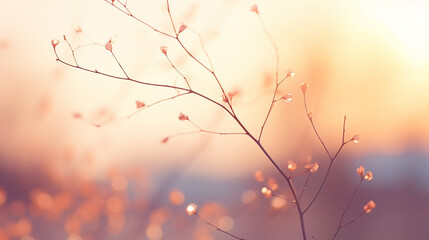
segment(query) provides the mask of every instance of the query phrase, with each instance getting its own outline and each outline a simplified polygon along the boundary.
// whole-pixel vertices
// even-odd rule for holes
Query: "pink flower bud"
[[[351,140],[355,142],[356,143],[358,143],[360,138],[360,136],[358,135],[354,135]]]
[[[189,120],[189,117],[186,115],[182,113],[180,113],[178,118],[180,118],[178,119],[182,121]]]
[[[292,94],[289,93],[287,94],[280,99],[284,100],[286,102],[291,102],[292,100]]]
[[[239,94],[239,91],[237,90],[232,90],[234,91],[229,91],[227,94],[229,99],[231,99],[231,101],[233,97]]]
[[[169,137],[166,137],[160,141],[163,143],[167,143],[169,139]]]
[[[111,51],[113,46],[112,47],[112,43],[111,42],[107,42],[105,45],[105,49],[109,51]]]
[[[51,43],[54,48],[60,43],[60,41],[56,39],[52,39],[54,40],[51,40]]]
[[[298,165],[294,162],[290,160],[289,159],[288,164],[287,166],[289,171],[293,171],[296,170],[297,166]]]
[[[286,77],[292,77],[296,74],[290,69],[289,70],[288,68]]]
[[[165,46],[161,46],[160,49],[163,54],[167,54],[167,47]]]
[[[366,174],[364,175],[364,179],[368,181],[371,181],[373,177],[373,175],[371,171],[370,171],[366,172]]]
[[[368,202],[363,208],[364,212],[366,213],[370,213],[376,206],[375,202],[372,200]]]
[[[138,109],[142,108],[146,106],[145,103],[144,103],[140,101],[136,101],[136,105],[137,109]]]
[[[306,82],[302,82],[304,83],[301,83],[300,87],[303,93],[305,93],[308,87],[308,84]]]
[[[317,162],[315,163],[307,163],[305,166],[306,170],[307,168],[309,172],[313,173],[317,171],[319,167],[318,163]]]
[[[362,177],[360,178],[364,178],[364,174],[365,170],[363,166],[359,166],[361,167],[358,167],[356,171],[357,171],[357,173]]]
[[[222,101],[226,103],[230,102],[229,101],[229,98],[227,96],[223,95],[222,97]]]
[[[256,12],[254,13],[259,14],[258,7],[256,4],[253,4],[253,6],[252,4],[250,8],[251,12]]]
[[[308,116],[311,120],[313,117],[313,116],[312,112],[310,112],[309,111]]]
[[[178,34],[179,32],[179,34],[184,31],[187,27],[186,25],[182,24],[180,27]]]

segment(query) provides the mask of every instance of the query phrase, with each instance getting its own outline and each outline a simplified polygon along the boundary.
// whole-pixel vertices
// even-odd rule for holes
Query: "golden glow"
[[[221,217],[218,221],[218,227],[226,231],[229,231],[233,229],[234,227],[234,221],[231,217],[227,216],[223,216],[225,217]]]
[[[197,205],[192,203],[188,205],[186,209],[187,214],[190,215],[195,215],[197,211]]]
[[[151,224],[153,225],[149,225],[146,230],[146,235],[149,240],[158,240],[162,239],[163,235],[163,233],[162,228],[158,225],[157,225]]]
[[[176,188],[174,188],[170,190],[169,195],[170,202],[175,205],[181,205],[185,201],[185,197],[183,193],[180,189]]]
[[[120,175],[117,175],[113,177],[111,181],[111,185],[114,190],[117,191],[121,192],[126,190],[127,186],[127,181],[125,177]]]
[[[7,198],[7,194],[5,190],[6,189],[4,189],[0,187],[0,206],[1,206],[6,202]]]
[[[386,26],[389,31],[393,33],[394,37],[397,38],[402,46],[401,48],[405,56],[410,57],[416,57],[421,60],[429,58],[429,33],[426,29],[429,21],[429,3],[426,1],[421,1],[412,0],[408,1],[374,1],[375,8],[374,17],[378,19],[382,24]]]

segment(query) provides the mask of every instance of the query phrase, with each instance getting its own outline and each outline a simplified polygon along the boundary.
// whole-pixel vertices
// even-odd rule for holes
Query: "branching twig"
[[[242,238],[236,236],[232,234],[227,231],[224,230],[213,224],[204,218],[202,217],[197,213],[195,213],[196,216],[203,221],[208,225],[212,227],[218,231],[222,232],[236,239],[240,240],[244,240],[246,239]]]
[[[307,207],[305,208],[303,213],[305,214],[315,201],[320,193],[323,187],[326,182],[327,178],[328,177],[333,164],[338,155],[344,146],[352,140],[350,140],[345,142],[344,140],[345,136],[346,122],[346,116],[344,116],[343,128],[342,135],[342,142],[339,148],[333,157],[332,157],[327,148],[324,142],[320,136],[314,124],[311,114],[308,110],[307,104],[306,102],[305,91],[303,91],[304,95],[304,104],[308,119],[309,119],[313,129],[327,154],[330,159],[330,163],[327,170],[323,180],[315,195],[312,199]]]
[[[339,223],[337,229],[332,238],[332,240],[336,237],[341,228],[342,228],[354,222],[355,221],[364,214],[365,214],[366,211],[364,211],[358,216],[352,220],[344,224],[343,223],[343,219],[350,206],[350,205],[356,194],[364,178],[361,178],[360,182],[354,190],[354,191],[350,199],[341,215]]]

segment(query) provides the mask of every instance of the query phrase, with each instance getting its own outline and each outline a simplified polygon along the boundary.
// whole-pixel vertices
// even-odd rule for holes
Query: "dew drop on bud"
[[[250,8],[251,12],[256,12],[254,13],[259,14],[258,7],[256,4],[253,4]]]
[[[114,35],[110,37],[109,42],[111,43],[115,43],[117,41],[117,37],[118,36]]]
[[[261,191],[264,195],[267,199],[268,198],[272,197],[272,191],[269,189],[265,187],[264,186],[261,190]]]
[[[109,42],[105,44],[105,48],[106,50],[111,51],[113,46],[112,45],[112,44],[113,43]]]
[[[165,46],[161,46],[160,49],[163,54],[167,54],[167,47]]]
[[[289,171],[293,171],[296,170],[297,166],[298,165],[294,162],[290,160],[289,159],[287,167]]]
[[[314,173],[318,170],[319,166],[317,162],[315,163],[307,163],[305,166],[306,170],[307,168],[310,173]]]
[[[186,209],[187,214],[190,215],[195,215],[197,211],[197,207],[198,208],[196,204],[192,203],[188,205]]]
[[[372,200],[370,201],[365,205],[363,209],[365,213],[370,213],[376,206],[375,202]]]
[[[370,181],[373,179],[373,175],[371,171],[369,171],[365,174],[364,178],[365,180]]]
[[[292,100],[292,94],[287,94],[281,98],[283,99],[281,100],[284,100],[286,102],[291,102]]]
[[[51,43],[54,48],[60,43],[60,41],[56,39],[52,39],[54,40],[51,40]]]
[[[356,143],[358,143],[360,139],[360,136],[358,135],[354,135],[351,140],[355,142]]]
[[[288,68],[286,77],[291,77],[295,76],[295,72],[293,72],[290,68],[289,70]]]

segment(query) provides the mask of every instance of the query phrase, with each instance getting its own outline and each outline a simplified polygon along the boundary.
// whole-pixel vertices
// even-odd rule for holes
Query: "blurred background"
[[[171,137],[197,129],[190,122],[177,120],[181,111],[203,129],[220,132],[240,132],[239,126],[220,108],[195,96],[185,96],[136,112],[136,100],[147,105],[176,94],[175,90],[154,88],[109,78],[69,67],[56,61],[51,39],[61,40],[56,49],[61,59],[73,65],[74,61],[63,34],[75,50],[75,55],[80,66],[119,76],[125,76],[114,59],[103,45],[113,38],[113,51],[129,76],[137,80],[185,87],[183,80],[160,51],[160,46],[167,46],[169,56],[174,64],[187,78],[194,89],[220,102],[222,95],[213,77],[187,55],[176,41],[157,33],[103,1],[5,1],[0,11],[0,239],[40,240],[45,239],[85,240],[106,239],[232,239],[193,216],[187,216],[185,209],[188,203],[197,203],[201,217],[245,239],[301,239],[296,207],[279,198],[265,198],[260,191],[261,187],[279,185],[276,194],[291,197],[288,187],[254,142],[242,135],[222,136],[202,133]],[[206,65],[210,65],[201,45],[199,35],[225,91],[238,92],[233,101],[236,113],[252,134],[257,135],[268,110],[274,88],[276,59],[274,50],[256,14],[250,11],[251,4],[257,4],[261,17],[279,49],[279,76],[284,77],[290,68],[296,73],[281,86],[279,97],[290,92],[293,101],[276,103],[262,136],[262,143],[282,168],[287,169],[288,160],[298,163],[297,172],[303,171],[306,162],[319,162],[319,171],[311,175],[303,200],[305,206],[314,195],[330,162],[306,117],[300,83],[308,81],[307,100],[317,129],[332,155],[341,144],[343,117],[347,115],[346,140],[359,133],[361,142],[347,144],[340,154],[321,194],[306,216],[307,233],[318,239],[331,239],[343,210],[360,179],[355,169],[361,165],[374,174],[374,180],[362,184],[345,217],[346,221],[358,216],[368,200],[375,200],[377,207],[354,224],[341,230],[336,239],[428,239],[429,202],[429,109],[428,86],[429,74],[429,1],[407,1],[267,1],[225,0],[221,1],[171,0],[170,6],[176,28],[185,23],[188,27],[181,35],[181,39],[194,56]],[[135,16],[162,31],[173,34],[164,0],[142,1],[129,0],[127,5]],[[302,189],[306,175],[294,178],[297,189]]]

